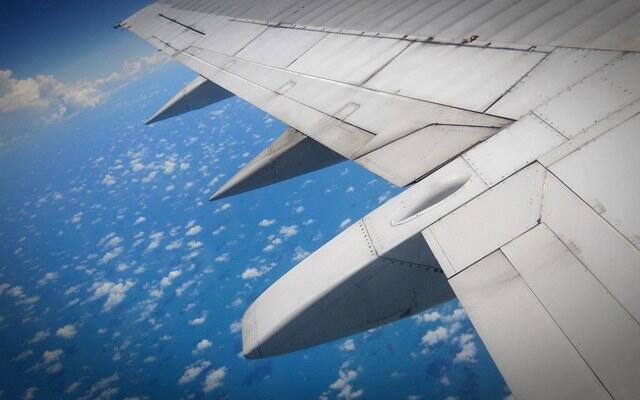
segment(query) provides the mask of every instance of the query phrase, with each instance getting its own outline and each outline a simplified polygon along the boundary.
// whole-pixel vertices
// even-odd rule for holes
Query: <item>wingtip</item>
[[[156,116],[157,115],[154,115],[147,120],[143,123],[147,126],[155,123],[156,121],[157,123]]]
[[[212,202],[223,198],[228,196],[228,192],[231,187],[232,186],[227,183],[218,189],[214,194],[209,197],[209,201]]]

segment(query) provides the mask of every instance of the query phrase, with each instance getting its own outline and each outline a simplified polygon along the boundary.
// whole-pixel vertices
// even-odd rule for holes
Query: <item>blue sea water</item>
[[[169,64],[117,91],[97,107],[56,124],[49,125],[13,143],[0,162],[0,399],[191,399],[214,398],[245,399],[504,399],[510,392],[458,302],[451,301],[425,313],[377,329],[292,354],[261,360],[246,360],[240,355],[241,339],[237,324],[247,306],[265,289],[303,258],[349,225],[401,191],[356,165],[347,162],[266,188],[211,203],[206,198],[285,129],[285,125],[239,99],[232,98],[202,110],[146,127],[143,121],[193,77],[193,73],[176,64]]]

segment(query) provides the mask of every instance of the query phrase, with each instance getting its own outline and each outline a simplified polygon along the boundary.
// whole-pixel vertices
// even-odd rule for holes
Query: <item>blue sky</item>
[[[146,44],[129,34],[117,31],[112,28],[113,24],[122,20],[150,2],[146,0],[114,1],[56,1],[35,0],[31,1],[0,1],[0,45],[3,50],[3,55],[0,62],[0,69],[12,69],[17,77],[23,78],[39,74],[52,74],[64,81],[75,80],[81,78],[95,78],[112,71],[125,59],[133,56],[149,48]]]
[[[136,0],[128,2],[49,2],[45,1],[13,2],[3,2],[0,6],[0,44],[3,49],[3,56],[0,60],[0,154],[3,150],[3,143],[9,143],[55,122],[67,119],[103,103],[108,97],[158,64],[167,61],[152,47],[128,31],[112,29],[114,24],[126,18],[149,2]]]

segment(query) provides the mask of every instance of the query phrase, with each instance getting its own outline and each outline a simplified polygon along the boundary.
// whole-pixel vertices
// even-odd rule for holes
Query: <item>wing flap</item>
[[[638,309],[637,286],[640,282],[640,252],[558,178],[538,163],[532,163],[423,230],[423,234],[453,288],[515,395],[518,399],[557,398],[605,398],[630,399],[640,392],[640,373],[636,367],[640,356],[640,325],[637,318]],[[559,382],[557,376],[567,377]],[[548,396],[540,395],[550,389]]]
[[[595,277],[569,250],[543,222],[502,248],[503,252],[526,283],[598,378],[615,399],[630,399],[640,392],[640,372],[637,368],[637,364],[640,359],[640,326]]]
[[[281,136],[258,155],[220,188],[209,200],[215,200],[275,183],[344,161],[344,157],[293,129],[289,127]]]
[[[150,124],[180,115],[184,113],[205,107],[209,105],[233,96],[233,94],[220,87],[212,82],[201,76],[197,76],[193,81],[189,83],[144,123]]]
[[[450,279],[450,284],[511,389],[516,399],[612,399],[577,351],[501,251],[497,250]]]

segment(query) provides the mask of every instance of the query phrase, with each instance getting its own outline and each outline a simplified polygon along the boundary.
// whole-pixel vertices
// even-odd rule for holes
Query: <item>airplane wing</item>
[[[295,350],[377,326],[416,313],[457,296],[517,399],[636,399],[640,397],[640,159],[640,4],[637,0],[607,2],[588,0],[377,0],[373,1],[265,0],[184,0],[153,3],[120,24],[200,75],[152,118],[152,122],[215,102],[231,92],[283,121],[291,128],[212,196],[219,198],[270,184],[348,159],[406,190],[339,234],[277,281],[249,307],[243,319],[243,353],[248,357],[264,357]]]

